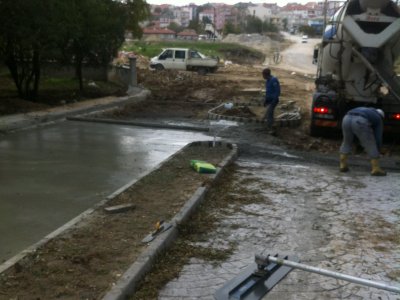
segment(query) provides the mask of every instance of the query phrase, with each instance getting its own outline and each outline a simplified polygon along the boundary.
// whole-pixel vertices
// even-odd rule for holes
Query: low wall
[[[57,78],[71,78],[76,77],[75,67],[70,65],[62,65],[55,63],[43,63],[41,71],[43,76]],[[108,66],[92,66],[84,65],[82,69],[83,77],[84,79],[89,80],[107,81]]]
[[[129,86],[131,69],[130,71],[129,66],[111,66],[108,71],[107,81],[114,82],[114,83],[121,84],[127,87]]]

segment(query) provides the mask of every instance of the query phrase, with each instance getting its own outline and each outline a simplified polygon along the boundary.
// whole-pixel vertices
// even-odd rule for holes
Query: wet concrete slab
[[[385,283],[389,285],[398,285],[400,252],[398,236],[400,220],[399,207],[398,203],[400,172],[392,172],[385,177],[373,177],[369,175],[368,168],[353,170],[345,175],[337,170],[337,165],[321,164],[307,161],[298,155],[281,155],[266,150],[261,152],[244,151],[236,164],[237,168],[228,197],[232,199],[260,192],[262,201],[250,204],[233,204],[226,208],[213,212],[219,221],[218,228],[206,236],[198,246],[226,249],[230,245],[236,245],[233,254],[226,260],[218,264],[193,257],[184,267],[177,278],[169,282],[160,292],[158,299],[213,299],[214,292],[254,261],[254,255],[282,254],[295,255],[305,264]],[[262,299],[398,299],[393,293],[357,285],[302,271],[296,270],[291,273]]]
[[[0,262],[11,257],[100,201],[119,188],[152,168],[190,142],[197,140],[211,140],[202,133],[178,130],[148,129],[129,126],[68,121],[45,127],[21,131],[3,136],[0,143]]]

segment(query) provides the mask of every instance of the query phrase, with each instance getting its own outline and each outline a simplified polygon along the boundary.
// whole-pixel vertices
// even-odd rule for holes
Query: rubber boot
[[[346,154],[340,154],[340,172],[348,172],[349,170],[347,163],[348,155]]]
[[[386,172],[380,168],[379,164],[379,160],[377,159],[371,159],[371,164],[372,168],[371,175],[374,176],[386,176]]]

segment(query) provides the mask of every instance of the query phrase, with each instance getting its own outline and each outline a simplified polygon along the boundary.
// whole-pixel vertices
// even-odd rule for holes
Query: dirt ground
[[[139,84],[151,90],[152,94],[145,105],[140,104],[125,108],[102,117],[109,117],[128,120],[136,118],[171,118],[193,120],[207,120],[207,112],[219,104],[229,102],[237,103],[252,102],[258,104],[262,102],[263,97],[261,93],[264,88],[264,82],[261,75],[262,65],[246,65],[228,64],[216,73],[205,76],[201,76],[191,72],[169,71],[156,72],[145,69],[140,69],[138,79]],[[278,143],[299,150],[314,150],[324,152],[336,152],[340,142],[337,138],[331,139],[312,138],[309,134],[309,126],[310,110],[314,85],[314,79],[287,71],[273,68],[273,74],[280,79],[282,93],[281,102],[276,111],[277,116],[281,110],[281,106],[291,102],[295,106],[300,108],[302,119],[301,126],[294,128],[279,128]],[[227,114],[244,117],[254,116],[260,117],[266,109],[262,107],[250,107],[250,109],[236,109]]]

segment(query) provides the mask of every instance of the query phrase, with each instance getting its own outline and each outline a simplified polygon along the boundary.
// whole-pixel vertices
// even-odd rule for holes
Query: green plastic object
[[[192,168],[198,172],[199,173],[206,173],[211,174],[216,173],[216,167],[213,165],[207,162],[199,160],[191,160],[190,163]]]

